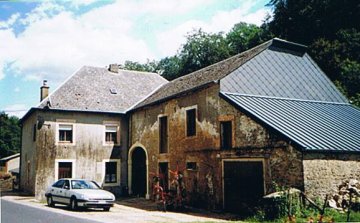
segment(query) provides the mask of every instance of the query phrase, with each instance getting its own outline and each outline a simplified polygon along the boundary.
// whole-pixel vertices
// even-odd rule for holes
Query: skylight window
[[[117,94],[117,89],[114,88],[110,88],[110,93],[113,94]]]

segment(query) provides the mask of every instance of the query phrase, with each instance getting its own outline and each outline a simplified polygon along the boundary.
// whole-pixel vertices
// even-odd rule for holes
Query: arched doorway
[[[131,159],[131,174],[132,178],[131,183],[132,194],[136,196],[145,197],[147,194],[147,179],[146,175],[147,171],[146,160],[146,154],[143,148],[139,147],[137,147],[132,150]]]

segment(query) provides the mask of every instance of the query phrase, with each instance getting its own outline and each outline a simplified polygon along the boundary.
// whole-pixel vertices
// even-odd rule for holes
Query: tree
[[[360,27],[360,12],[358,2],[357,0],[340,0],[342,1],[326,0],[322,1],[316,0],[271,0],[268,5],[273,7],[273,19],[269,23],[270,30],[277,36],[288,40],[310,45],[315,39],[324,38],[332,40],[336,37],[336,33],[341,29],[347,29],[356,28],[358,31]]]
[[[178,56],[181,61],[181,65],[180,76],[187,74],[205,67],[230,57],[230,48],[226,40],[221,33],[215,33],[215,34],[203,32],[200,28],[200,30],[192,32],[187,35],[187,40],[185,44],[181,48],[180,52]]]
[[[12,155],[19,152],[20,150],[20,138],[21,132],[20,123],[18,118],[14,116],[10,117],[8,117],[8,115],[1,111],[0,116],[0,156],[1,158]]]
[[[231,54],[237,54],[256,46],[262,43],[271,38],[271,37],[268,32],[264,29],[253,24],[249,24],[242,22],[239,23],[234,25],[234,26],[231,30],[226,36],[226,40],[227,40],[231,49]]]

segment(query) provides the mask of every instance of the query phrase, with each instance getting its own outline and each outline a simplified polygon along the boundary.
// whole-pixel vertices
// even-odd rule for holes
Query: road
[[[61,213],[57,213],[53,211],[49,208],[47,209],[43,209],[37,208],[11,201],[7,200],[1,199],[1,218],[0,222],[3,223],[51,223],[61,223],[65,222],[70,223],[99,223],[98,221],[94,221],[86,219],[65,215]]]

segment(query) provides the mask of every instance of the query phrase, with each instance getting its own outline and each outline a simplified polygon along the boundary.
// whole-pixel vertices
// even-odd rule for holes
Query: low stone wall
[[[333,194],[337,192],[340,184],[346,180],[355,179],[360,180],[360,154],[304,154],[303,166],[304,170],[304,179],[305,193],[313,198],[317,197],[322,199],[328,194]]]

